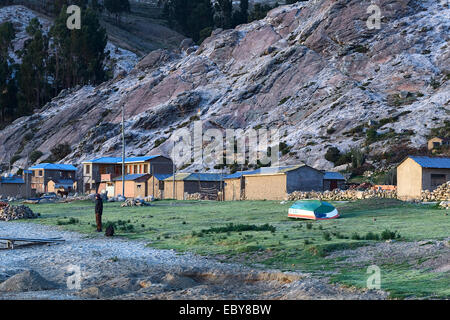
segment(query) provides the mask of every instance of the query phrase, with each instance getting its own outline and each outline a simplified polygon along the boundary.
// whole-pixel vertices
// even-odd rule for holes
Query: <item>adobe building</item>
[[[149,196],[148,182],[151,176],[150,174],[129,174],[124,176],[125,184],[125,195],[124,193],[125,198],[144,198]],[[110,192],[113,190],[106,188],[108,197],[122,195],[122,176],[117,176],[119,177],[114,178],[114,183],[113,185],[114,189],[113,193]]]
[[[8,175],[6,176],[0,176],[0,196],[7,197],[15,197],[22,198],[27,196],[26,184],[23,178],[19,176]]]
[[[89,160],[83,162],[83,169],[82,178],[83,184],[82,188],[84,193],[95,193],[100,192],[108,187],[109,191],[115,188],[115,178],[122,175],[122,157],[103,157],[97,159]],[[125,175],[142,174],[172,174],[173,168],[173,163],[171,159],[160,155],[152,155],[154,156],[131,157],[125,158]],[[113,192],[108,192],[108,194],[116,194]]]
[[[441,147],[442,146],[449,146],[450,144],[450,139],[446,138],[436,137],[429,139],[427,145],[428,150],[430,150],[430,151]]]
[[[338,172],[324,172],[323,185],[323,190],[326,191],[331,191],[337,189],[343,190],[345,186],[346,180],[344,176]]]
[[[304,164],[296,165],[277,167],[265,167],[250,171],[245,171],[226,176],[225,181],[225,200],[283,200],[287,198],[288,194],[297,191],[323,191],[323,181],[324,173]]]
[[[47,187],[47,192],[52,193],[65,192],[69,192],[67,193],[73,192],[77,190],[77,182],[69,179],[53,179],[48,182]]]
[[[450,158],[415,156],[409,156],[399,164],[397,168],[397,194],[399,199],[404,200],[411,200],[420,199],[421,197],[422,190],[434,190],[439,186],[450,180]]]
[[[73,184],[76,180],[75,174],[77,169],[73,165],[67,164],[61,164],[41,163],[28,169],[33,172],[31,178],[31,188],[36,190],[36,193],[43,193],[50,192],[48,189],[48,183],[53,180],[54,182],[63,180],[67,182],[69,179]]]
[[[164,187],[163,198],[167,199],[186,200],[187,195],[198,193],[203,195],[211,199],[217,199],[219,193],[223,187],[223,175],[214,173],[177,173],[174,178],[172,175],[164,180]]]

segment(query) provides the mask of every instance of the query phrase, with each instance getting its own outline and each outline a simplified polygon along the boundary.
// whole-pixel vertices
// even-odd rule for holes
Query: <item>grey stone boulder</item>
[[[11,277],[5,281],[0,284],[0,292],[16,292],[39,291],[57,289],[59,285],[44,278],[37,272],[33,270],[27,270]]]

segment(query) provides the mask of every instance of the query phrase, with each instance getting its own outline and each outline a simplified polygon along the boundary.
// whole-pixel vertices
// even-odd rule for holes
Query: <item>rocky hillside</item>
[[[378,0],[382,13],[381,30],[370,30],[366,27],[367,9],[371,2],[364,0],[320,0],[299,3],[274,9],[265,19],[225,31],[217,30],[199,47],[190,47],[185,40],[178,52],[155,50],[140,61],[132,71],[97,87],[85,87],[63,92],[35,115],[18,119],[0,133],[0,162],[8,161],[14,154],[21,157],[15,164],[24,166],[28,154],[37,149],[45,153],[37,162],[44,160],[56,144],[67,142],[72,146],[72,153],[65,158],[65,162],[79,163],[87,158],[120,154],[120,112],[123,104],[126,111],[126,137],[129,155],[168,153],[171,147],[167,140],[177,127],[191,127],[195,114],[205,121],[205,126],[223,128],[246,128],[259,127],[280,128],[283,141],[291,148],[281,159],[286,163],[304,162],[322,168],[330,168],[334,165],[324,159],[325,152],[332,145],[343,151],[355,147],[369,146],[372,155],[404,142],[417,147],[424,144],[431,128],[442,126],[450,117],[450,88],[449,7],[441,0]],[[368,139],[366,132],[376,130],[376,138]]]

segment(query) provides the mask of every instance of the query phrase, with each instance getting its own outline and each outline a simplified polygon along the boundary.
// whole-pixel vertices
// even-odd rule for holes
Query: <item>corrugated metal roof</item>
[[[64,187],[73,186],[74,182],[73,180],[67,179],[62,179],[60,180],[53,180],[55,184],[56,187]]]
[[[211,173],[177,173],[175,176],[175,180],[178,181],[219,181],[222,179],[224,179],[225,175],[221,176],[221,174]],[[165,179],[167,181],[172,181],[173,177],[171,176]]]
[[[161,181],[166,179],[172,176],[172,174],[160,174],[157,173],[153,174],[155,178]]]
[[[83,163],[91,163],[110,164],[118,164],[122,163],[122,158],[120,157],[102,157],[96,159],[84,161]],[[142,162],[150,160],[160,156],[162,155],[152,155],[152,156],[132,157],[126,157],[124,161],[128,163],[133,162]]]
[[[147,174],[127,174],[129,175],[125,175],[125,177],[124,177],[126,181],[133,181],[146,175]],[[122,176],[120,176],[113,179],[115,181],[122,181]]]
[[[260,172],[258,168],[257,170],[255,170],[239,171],[225,176],[224,179],[233,179],[240,178],[244,175],[249,175],[256,174]]]
[[[421,166],[425,168],[433,168],[446,169],[450,169],[450,158],[429,157],[421,156],[410,156],[410,158],[414,160],[416,162]]]
[[[60,164],[44,163],[40,163],[30,168],[31,170],[36,169],[56,170],[67,171],[76,171],[77,169],[73,165],[67,164]]]
[[[23,178],[14,176],[10,176],[8,177],[0,177],[0,181],[1,183],[10,184],[24,184],[24,182]]]
[[[325,172],[324,177],[323,179],[328,180],[346,180],[344,176],[338,172]]]
[[[305,164],[300,164],[298,165],[281,166],[277,167],[262,167],[258,169],[245,171],[239,171],[233,174],[228,175],[224,178],[228,179],[239,178],[243,176],[250,175],[261,175],[268,174],[266,175],[274,174],[278,174],[287,172],[298,169],[299,168],[303,166],[305,166]]]

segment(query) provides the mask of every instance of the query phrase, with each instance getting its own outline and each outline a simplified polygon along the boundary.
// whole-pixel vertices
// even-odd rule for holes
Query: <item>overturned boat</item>
[[[288,217],[293,218],[307,219],[316,220],[321,220],[334,219],[339,217],[339,214],[336,208],[328,202],[316,200],[299,200],[294,203],[289,209],[288,213]]]

